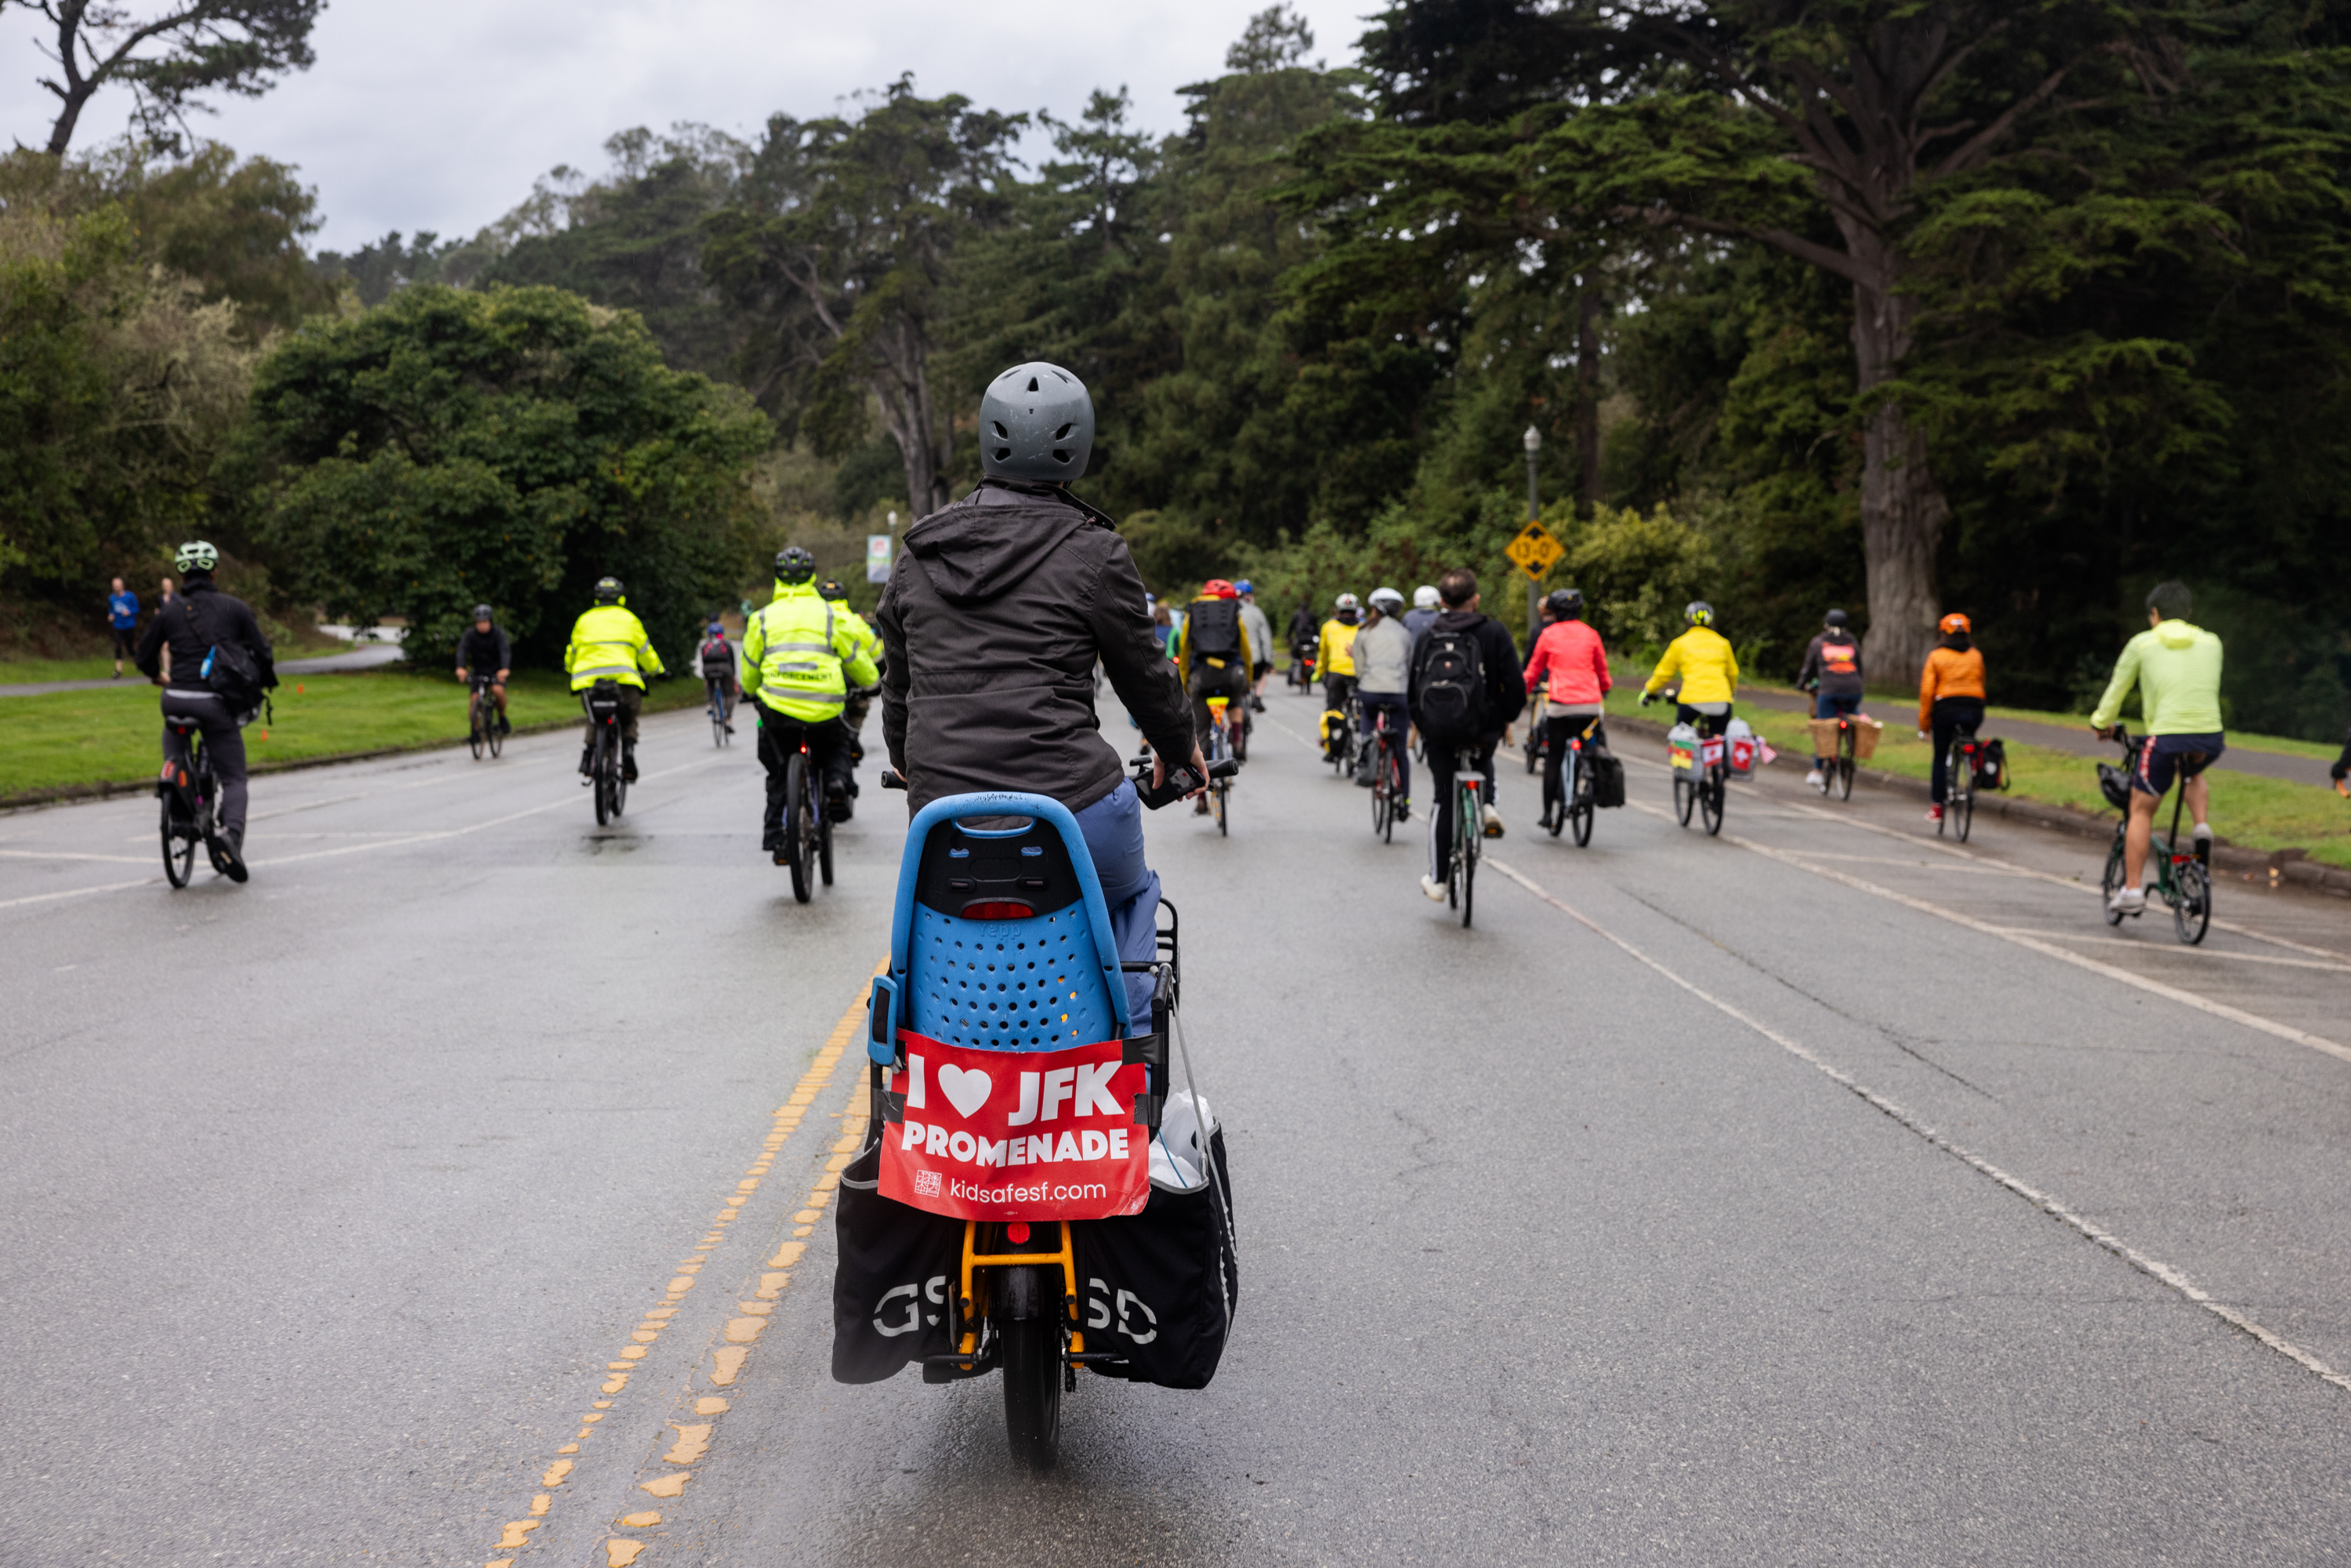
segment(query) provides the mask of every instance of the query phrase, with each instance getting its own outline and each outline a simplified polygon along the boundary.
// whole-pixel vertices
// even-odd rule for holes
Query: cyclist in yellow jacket
[[[1335,597],[1333,615],[1320,627],[1315,671],[1325,682],[1326,707],[1322,721],[1326,756],[1336,757],[1343,753],[1347,741],[1345,712],[1356,684],[1352,647],[1360,629],[1360,601],[1355,594],[1347,591]]]
[[[563,665],[571,677],[571,690],[582,695],[600,680],[617,683],[621,701],[624,779],[632,782],[638,778],[634,752],[644,689],[643,675],[666,674],[640,619],[626,608],[622,582],[608,575],[594,585],[596,607],[582,614],[574,624]],[[580,770],[584,777],[590,769],[595,736],[590,717]]]
[[[880,634],[866,619],[847,606],[847,588],[837,580],[829,579],[819,583],[819,596],[833,605],[861,636],[864,653],[879,670],[884,657]],[[852,776],[849,792],[853,799],[859,792],[853,775],[855,767],[862,761],[862,730],[879,688],[877,685],[850,690],[841,716],[850,737]]]
[[[1720,735],[1729,717],[1739,676],[1736,656],[1729,642],[1713,630],[1714,612],[1706,601],[1694,601],[1686,608],[1687,629],[1669,644],[1646,685],[1639,703],[1646,706],[1677,674],[1682,682],[1677,697],[1677,720],[1693,725],[1704,737]]]
[[[814,582],[815,559],[805,548],[790,547],[777,555],[775,593],[768,605],[748,616],[743,644],[744,692],[754,703],[759,727],[758,755],[768,772],[763,845],[779,865],[787,861],[783,821],[788,800],[789,763],[804,747],[823,780],[823,817],[835,822],[850,820],[853,788],[849,732],[842,717],[851,686],[875,685],[880,674],[868,648],[871,632],[858,617],[822,597]]]

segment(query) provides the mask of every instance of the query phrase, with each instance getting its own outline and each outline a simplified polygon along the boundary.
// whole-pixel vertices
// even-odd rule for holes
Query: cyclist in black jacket
[[[1502,837],[1503,824],[1495,803],[1497,779],[1495,754],[1504,730],[1525,710],[1527,693],[1517,649],[1510,632],[1499,622],[1479,612],[1480,597],[1475,574],[1465,568],[1447,572],[1437,584],[1444,610],[1414,644],[1407,700],[1416,724],[1426,734],[1430,727],[1424,714],[1433,637],[1443,632],[1465,633],[1476,643],[1483,679],[1482,727],[1473,748],[1476,765],[1483,777],[1481,812],[1484,837]],[[1428,812],[1430,870],[1420,884],[1425,894],[1437,902],[1445,901],[1451,858],[1456,758],[1450,749],[1432,739],[1426,749],[1434,808]]]
[[[271,646],[246,603],[216,589],[213,577],[218,559],[215,548],[202,540],[184,543],[175,554],[174,566],[183,575],[182,592],[150,622],[134,655],[137,667],[152,681],[162,682],[162,654],[169,647],[172,674],[162,694],[162,709],[165,717],[195,719],[221,790],[220,814],[226,874],[238,883],[247,880],[241,850],[247,813],[247,768],[241,727],[255,716],[235,712],[204,680],[207,657],[217,645],[241,646],[251,657],[263,690],[277,685]],[[162,739],[166,762],[187,762],[184,738],[166,724]]]
[[[456,676],[462,682],[477,674],[490,674],[501,733],[510,734],[506,683],[511,672],[511,645],[507,632],[495,625],[492,609],[486,603],[475,607],[473,623],[459,640],[456,655]]]

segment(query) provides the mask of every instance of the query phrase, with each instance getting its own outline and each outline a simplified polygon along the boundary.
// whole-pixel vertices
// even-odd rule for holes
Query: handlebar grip
[[[880,785],[885,789],[905,790],[908,787],[907,782],[904,777],[893,769],[885,768],[880,772]]]
[[[1240,769],[1240,761],[1235,758],[1227,758],[1208,765],[1207,776],[1211,780],[1235,777]]]

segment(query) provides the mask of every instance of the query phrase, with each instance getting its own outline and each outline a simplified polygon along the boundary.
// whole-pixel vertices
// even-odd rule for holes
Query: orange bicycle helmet
[[[1969,618],[1963,613],[1952,612],[1942,617],[1938,624],[1939,631],[1946,635],[1972,632]]]
[[[1202,589],[1202,597],[1216,598],[1237,598],[1238,594],[1235,585],[1228,580],[1209,580]]]

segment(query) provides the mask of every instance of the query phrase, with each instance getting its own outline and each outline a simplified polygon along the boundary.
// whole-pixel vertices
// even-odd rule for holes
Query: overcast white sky
[[[219,114],[194,120],[199,134],[295,164],[319,193],[325,225],[315,245],[349,251],[391,230],[468,235],[528,195],[534,177],[560,162],[601,172],[603,139],[619,128],[695,120],[749,137],[778,110],[805,118],[831,111],[840,99],[911,70],[926,97],[956,90],[987,107],[1075,114],[1093,86],[1129,86],[1143,127],[1167,131],[1181,123],[1176,87],[1220,72],[1225,50],[1265,0],[331,0],[313,37],[319,63],[257,100],[225,99]],[[55,99],[34,84],[49,68],[37,53],[37,16],[0,8],[0,134],[36,147],[46,143]],[[1316,32],[1316,57],[1343,64],[1380,0],[1297,0]],[[76,135],[78,152],[120,134],[127,121],[127,97],[110,93],[92,102]],[[142,16],[153,0],[131,0]]]

